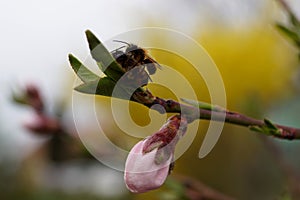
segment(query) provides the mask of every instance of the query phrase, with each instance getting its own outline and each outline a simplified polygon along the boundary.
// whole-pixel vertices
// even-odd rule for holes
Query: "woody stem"
[[[227,111],[221,112],[203,109],[183,104],[173,100],[167,100],[157,97],[156,97],[154,101],[148,104],[143,104],[150,108],[154,105],[158,104],[164,108],[165,112],[170,113],[181,113],[185,114],[187,118],[189,123],[190,123],[197,119],[202,119],[216,121],[224,122],[233,124],[246,127],[256,126],[261,127],[266,126],[265,121],[256,119],[237,112]],[[290,139],[288,140],[296,139],[300,139],[300,129],[298,128],[290,127],[277,124],[274,124],[277,128],[281,130],[280,134],[272,135],[275,137],[283,139]],[[155,109],[157,108],[152,108]]]

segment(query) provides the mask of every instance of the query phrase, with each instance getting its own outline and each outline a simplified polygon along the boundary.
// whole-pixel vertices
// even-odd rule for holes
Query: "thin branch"
[[[272,123],[272,122],[266,119],[262,120],[255,119],[239,113],[228,111],[225,109],[211,109],[214,108],[206,103],[202,107],[199,105],[195,105],[185,102],[186,104],[181,104],[173,100],[166,100],[152,95],[150,91],[141,87],[135,88],[142,83],[138,77],[131,77],[129,82],[122,88],[116,92],[116,96],[112,96],[117,81],[121,78],[128,67],[122,63],[118,63],[100,41],[89,29],[86,33],[92,56],[99,63],[103,63],[106,68],[103,72],[107,76],[99,80],[98,82],[94,80],[95,75],[90,74],[86,69],[85,71],[90,75],[84,77],[84,81],[90,80],[92,82],[88,82],[80,86],[84,86],[79,91],[84,93],[101,95],[123,99],[127,99],[128,94],[132,94],[130,100],[144,105],[148,107],[162,112],[179,113],[184,114],[188,121],[191,122],[197,119],[202,119],[225,122],[247,127],[252,130],[279,138],[292,140],[293,139],[300,139],[300,129]],[[76,73],[79,66],[83,65],[76,58],[71,55],[69,56],[71,65]],[[297,20],[290,14],[290,20],[295,24],[300,26]],[[283,0],[279,1],[289,10],[289,7],[285,4]],[[140,60],[137,64],[145,65],[144,61]],[[163,110],[158,108],[157,104],[164,108]],[[93,50],[97,45],[97,53]],[[130,57],[126,52],[122,52],[126,55]],[[103,70],[101,66],[100,64],[100,70]],[[81,78],[84,76],[81,73]],[[147,82],[143,84],[147,85]]]
[[[268,138],[264,137],[260,137],[265,146],[269,151],[271,153],[274,160],[278,165],[280,169],[283,173],[284,174],[287,181],[288,189],[293,199],[298,199],[300,195],[300,181],[299,183],[300,178],[299,175],[295,169],[285,158],[282,151],[276,143]]]
[[[153,105],[158,104],[162,106],[167,113],[184,113],[188,119],[189,123],[197,119],[201,119],[217,121],[225,122],[233,124],[250,128],[253,127],[261,127],[259,128],[267,127],[268,125],[265,120],[261,120],[255,119],[240,113],[229,111],[221,112],[204,109],[199,108],[183,104],[173,100],[166,100],[155,96],[154,100],[148,103],[144,103],[144,105],[150,108],[154,109],[158,108]],[[271,135],[278,138],[291,140],[294,139],[300,139],[300,129],[298,128],[290,127],[277,124],[272,124],[277,128],[279,132],[273,133],[268,133]],[[158,110],[159,112],[163,112],[162,110]]]
[[[234,200],[234,198],[224,194],[206,185],[198,180],[195,179],[190,177],[176,174],[177,175],[173,175],[174,178],[181,182],[185,189],[185,194],[189,199],[194,200],[203,200],[207,199],[212,200]]]

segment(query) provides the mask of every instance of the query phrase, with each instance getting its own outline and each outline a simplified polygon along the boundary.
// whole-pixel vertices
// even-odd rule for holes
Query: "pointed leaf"
[[[275,130],[279,129],[269,120],[267,119],[264,119],[264,122],[268,128]]]
[[[280,30],[289,37],[296,42],[300,40],[298,39],[300,39],[298,34],[292,30],[288,28],[283,25],[279,24],[276,25],[279,30]]]
[[[211,104],[203,102],[201,102],[189,99],[181,98],[181,102],[182,100],[183,102],[193,106],[201,108],[207,110],[212,110],[213,106]]]
[[[82,93],[91,94],[96,94],[97,87],[98,85],[98,81],[93,81],[91,82],[87,82],[80,85],[74,88],[77,91]],[[107,96],[106,94],[105,96]]]
[[[298,28],[300,27],[300,23],[297,18],[293,13],[290,13],[289,15],[290,21],[292,24],[293,25]]]
[[[102,78],[98,81],[96,81],[85,83],[76,87],[75,90],[76,90],[83,93],[100,95],[107,96],[111,97],[115,84],[115,82],[109,78],[107,77],[103,77],[105,78]]]
[[[101,63],[103,67],[99,68],[109,77],[115,81],[117,81],[122,77],[125,72],[115,60],[110,53],[95,35],[89,30],[86,31],[86,35],[88,42],[92,57],[99,63]]]
[[[223,108],[222,107],[210,104],[205,102],[192,100],[183,98],[180,98],[183,102],[198,108],[208,110],[219,112],[224,112],[227,110]]]
[[[105,68],[102,63],[98,62],[96,62],[96,63],[98,67],[102,72],[105,71]]]
[[[88,82],[97,81],[101,78],[92,72],[86,67],[75,57],[71,54],[69,54],[69,61],[73,69],[77,75],[83,82]]]
[[[105,96],[118,98],[123,99],[130,100],[131,95],[125,89],[121,87],[116,87],[115,82],[111,79],[107,77],[103,77],[105,78],[102,78],[98,81],[94,81],[85,83],[80,85],[75,88],[76,91],[83,93],[90,94],[101,95]]]
[[[16,103],[18,104],[29,105],[28,99],[27,99],[25,95],[18,95],[14,93],[12,95],[12,100]]]
[[[264,133],[263,129],[261,127],[253,125],[250,125],[249,128],[252,132],[253,131]]]

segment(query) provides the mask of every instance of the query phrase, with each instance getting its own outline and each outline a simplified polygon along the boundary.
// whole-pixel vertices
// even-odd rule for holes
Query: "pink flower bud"
[[[31,84],[29,84],[26,86],[26,90],[25,92],[27,99],[28,103],[37,111],[39,112],[43,110],[44,108],[43,102],[41,97],[39,89],[35,85]]]
[[[131,150],[127,158],[125,166],[125,171],[124,178],[127,188],[132,192],[136,193],[140,193],[159,188],[164,182],[169,174],[170,168],[171,163],[173,162],[175,146],[181,136],[185,133],[187,125],[186,119],[178,115],[177,115],[170,118],[167,122],[160,130],[144,140],[137,143]]]
[[[136,193],[140,193],[155,189],[160,187],[164,182],[168,175],[172,157],[170,156],[167,162],[158,165],[154,162],[157,150],[157,148],[149,153],[144,154],[142,150],[143,150],[143,146],[145,142],[145,140],[139,142],[134,146],[130,152],[129,156],[127,158],[125,166],[125,172],[124,177],[127,188],[132,192]]]
[[[24,127],[28,130],[32,132],[40,135],[44,135],[57,133],[60,129],[60,125],[58,121],[55,119],[54,118],[50,118],[41,114],[42,115],[36,115],[34,119],[28,122],[26,122],[24,123]]]

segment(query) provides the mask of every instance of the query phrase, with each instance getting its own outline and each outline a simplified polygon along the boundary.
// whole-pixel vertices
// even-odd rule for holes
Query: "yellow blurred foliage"
[[[217,29],[208,31],[201,35],[198,40],[208,52],[218,67],[224,80],[229,107],[233,106],[244,100],[248,97],[254,95],[266,103],[272,101],[272,98],[277,98],[285,95],[290,86],[290,81],[292,73],[297,61],[296,52],[286,40],[280,36],[276,29],[267,24],[264,27],[243,29],[244,30]]]
[[[229,109],[238,109],[241,102],[246,101],[250,97],[254,97],[262,101],[262,103],[267,104],[274,99],[283,97],[289,94],[292,74],[297,64],[297,60],[296,51],[288,41],[269,23],[265,22],[256,26],[236,28],[223,27],[217,27],[209,28],[204,31],[194,34],[193,38],[206,50],[208,54],[218,67],[225,85],[228,105]],[[172,67],[188,79],[194,90],[197,94],[198,99],[204,101],[210,101],[210,96],[205,82],[201,76],[195,77],[197,73],[192,65],[181,55],[177,55],[171,52],[155,49],[150,52],[156,60],[164,65]],[[195,55],[194,49],[189,49],[188,45],[176,40],[172,41],[168,38],[156,35],[145,35],[153,40],[153,45],[158,44],[167,46],[172,49],[181,48],[186,49],[195,58],[200,59],[207,59],[200,55]],[[186,87],[179,84],[175,78],[171,76],[165,76],[164,79],[177,86],[177,91],[185,91]],[[163,70],[156,73],[162,73]],[[153,93],[161,91],[157,90]],[[212,65],[208,62],[207,65]]]

